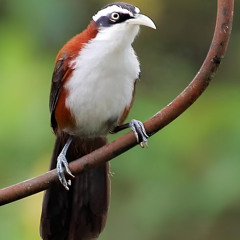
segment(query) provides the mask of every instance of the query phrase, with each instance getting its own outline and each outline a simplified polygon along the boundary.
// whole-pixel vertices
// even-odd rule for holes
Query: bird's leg
[[[131,128],[133,132],[134,133],[138,143],[140,143],[140,145],[142,148],[147,147],[147,140],[149,136],[147,134],[144,127],[143,123],[140,121],[133,119],[128,123],[118,126],[117,126],[110,132],[112,133],[116,133],[122,130],[127,128]]]
[[[66,157],[67,151],[72,141],[72,137],[69,137],[67,141],[62,150],[57,159],[57,171],[58,177],[61,183],[67,191],[68,189],[69,191],[69,187],[71,184],[71,180],[68,180],[67,182],[64,172],[64,168],[68,174],[73,178],[74,178],[74,176],[71,172],[69,168],[68,163]]]

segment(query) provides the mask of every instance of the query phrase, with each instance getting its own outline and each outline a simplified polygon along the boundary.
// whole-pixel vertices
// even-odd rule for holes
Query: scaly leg
[[[62,150],[57,159],[57,172],[59,179],[61,183],[67,191],[68,189],[69,191],[69,187],[71,184],[71,180],[68,180],[67,182],[64,172],[64,168],[68,174],[72,177],[74,178],[74,176],[71,172],[69,168],[68,163],[66,158],[66,154],[69,147],[72,141],[72,139],[70,136],[67,141]]]
[[[111,132],[112,133],[116,133],[122,130],[127,128],[131,128],[135,135],[138,143],[140,143],[140,145],[142,148],[147,147],[147,140],[149,136],[147,134],[144,127],[143,123],[140,121],[134,119],[127,123],[120,126],[116,126]]]

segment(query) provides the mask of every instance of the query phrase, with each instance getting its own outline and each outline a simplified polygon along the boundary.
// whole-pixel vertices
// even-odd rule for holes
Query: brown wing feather
[[[67,63],[68,61],[69,63],[69,58],[67,54],[65,54],[58,60],[57,61],[54,70],[52,78],[51,88],[50,95],[49,107],[51,116],[51,127],[54,129],[58,128],[57,127],[57,122],[55,116],[55,111],[56,107],[62,88],[64,81],[66,75],[69,75],[68,71],[72,71],[72,69],[69,69]]]

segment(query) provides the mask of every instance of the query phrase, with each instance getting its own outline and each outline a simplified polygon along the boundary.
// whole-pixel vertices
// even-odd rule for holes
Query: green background
[[[240,24],[239,13],[237,10],[232,36],[227,54],[217,74],[207,90],[194,105],[172,123],[150,139],[148,149],[134,148],[111,162],[113,175],[112,180],[112,198],[107,226],[99,239],[110,240],[136,239],[141,240],[173,239],[196,240],[219,240],[240,239],[240,148],[239,144],[240,134],[240,69],[239,65],[240,55]],[[0,0],[0,148],[0,189],[38,175],[47,171],[55,137],[50,130],[48,103],[50,84],[56,54],[63,44],[71,37],[84,29],[93,15],[103,6],[110,2],[91,0],[43,0],[39,1],[29,0]],[[142,66],[141,80],[138,84],[134,106],[129,117],[145,121],[175,98],[191,80],[200,68],[210,45],[215,23],[217,1],[201,0],[186,0],[182,1],[168,0],[128,1],[139,7],[143,13],[151,17],[157,25],[157,30],[143,28],[134,45]],[[40,239],[38,231],[42,197],[43,193],[0,207],[0,238],[6,240],[34,240]],[[118,136],[111,136],[111,141]],[[240,7],[238,2],[236,8]]]

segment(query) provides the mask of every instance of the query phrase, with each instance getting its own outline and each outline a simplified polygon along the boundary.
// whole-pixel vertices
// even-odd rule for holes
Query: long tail
[[[45,193],[43,201],[41,221],[40,228],[40,232],[43,240],[85,240],[96,239],[105,226],[109,204],[110,194],[109,163],[106,163],[96,168],[88,170],[77,176],[73,181],[69,191],[65,190],[58,182],[54,183]],[[106,138],[86,139],[82,140],[76,137],[74,137],[67,153],[67,157],[68,161],[71,161],[89,153],[98,148],[106,144]],[[56,164],[57,158],[65,143],[69,136],[64,134],[56,138],[50,169],[56,168]]]

